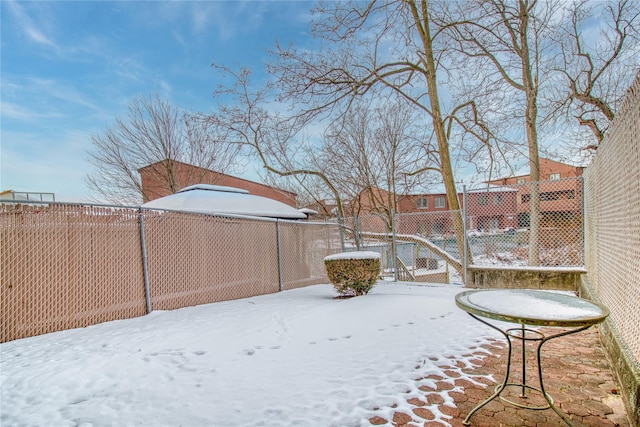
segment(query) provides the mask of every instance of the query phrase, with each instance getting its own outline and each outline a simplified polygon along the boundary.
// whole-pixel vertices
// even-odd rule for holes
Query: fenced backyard
[[[640,173],[640,76],[582,178],[523,184],[497,190],[489,187],[464,190],[463,212],[434,212],[398,214],[390,222],[380,216],[360,217],[336,223],[301,222],[156,211],[131,208],[53,203],[2,203],[0,210],[0,256],[1,342],[118,319],[139,317],[153,310],[164,310],[265,294],[327,282],[323,257],[341,251],[367,248],[383,253],[382,274],[403,280],[441,281],[462,284],[466,281],[450,265],[461,261],[464,272],[475,266],[519,267],[546,270],[573,268],[585,271],[579,286],[580,293],[606,305],[612,312],[601,328],[614,367],[623,385],[625,401],[632,423],[640,420]],[[532,236],[528,213],[532,184],[540,187],[540,232]],[[460,256],[453,228],[452,215],[464,217],[463,246],[472,256]]]
[[[381,253],[381,275],[394,280],[463,284],[466,278],[452,263],[458,263],[465,271],[474,266],[520,267],[529,265],[528,197],[531,184],[506,187],[488,187],[462,192],[463,211],[396,213],[390,221],[383,215],[360,216],[333,222],[290,221],[152,210],[143,208],[54,203],[3,203],[0,215],[2,242],[2,341],[113,320],[141,316],[153,310],[165,310],[272,293],[293,288],[328,282],[323,263],[323,257],[337,252],[361,249],[371,250]],[[542,267],[583,267],[583,182],[581,178],[542,183],[541,225],[537,241]],[[453,215],[462,215],[466,227],[463,244],[471,254],[467,257],[460,256],[453,225]]]

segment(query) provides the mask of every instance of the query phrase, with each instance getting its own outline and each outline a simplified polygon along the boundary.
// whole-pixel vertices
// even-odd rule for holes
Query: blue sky
[[[1,105],[0,190],[53,192],[59,201],[81,201],[90,199],[83,178],[91,171],[87,158],[91,135],[102,132],[119,116],[125,116],[128,105],[136,95],[159,95],[180,108],[204,112],[212,110],[217,105],[213,95],[218,76],[211,66],[213,62],[233,66],[247,66],[259,73],[268,57],[266,50],[274,46],[274,41],[302,43],[308,38],[310,2],[268,1],[167,1],[38,1],[34,2],[1,0]],[[247,170],[246,179],[257,179],[255,171]]]

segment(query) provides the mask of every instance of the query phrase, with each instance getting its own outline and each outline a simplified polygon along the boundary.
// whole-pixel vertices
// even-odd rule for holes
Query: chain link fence
[[[640,75],[630,90],[613,124],[606,134],[606,138],[598,148],[596,155],[585,173],[586,235],[586,252],[585,261],[590,285],[597,296],[611,311],[609,319],[632,355],[636,369],[640,372],[640,149]],[[636,411],[639,405],[636,399]]]
[[[540,201],[540,223],[536,245],[541,266],[580,266],[584,265],[583,199],[587,200],[586,233],[588,240],[586,259],[591,281],[609,308],[636,355],[640,354],[638,322],[626,320],[637,317],[635,289],[630,283],[638,277],[640,235],[624,224],[637,219],[638,203],[630,194],[640,194],[627,187],[640,178],[627,180],[627,186],[613,186],[610,163],[619,158],[618,154],[602,158],[590,169],[584,198],[582,178],[465,191],[463,198],[464,211],[418,212],[397,214],[391,218],[379,214],[343,219],[342,224],[268,220],[105,206],[93,206],[56,203],[2,203],[0,213],[0,251],[1,341],[138,316],[155,309],[166,310],[269,293],[328,282],[323,262],[325,256],[345,250],[371,250],[382,254],[382,275],[397,280],[451,283],[464,283],[450,259],[461,260],[452,216],[464,215],[465,242],[473,265],[530,266],[531,225],[529,211],[532,185],[538,185]],[[638,172],[639,164],[630,164],[625,170]],[[639,161],[629,155],[627,161]]]
[[[0,342],[117,319],[135,317],[145,314],[145,301],[143,271],[140,254],[139,218],[136,210],[99,207],[73,206],[53,204],[45,205],[18,205],[2,204],[0,212],[0,294],[2,305],[0,317]]]
[[[583,249],[584,245],[583,224],[583,181],[581,177],[558,180],[518,184],[506,186],[493,186],[469,190],[465,194],[467,240],[472,256],[472,264],[477,265],[502,266],[532,266],[561,267],[584,266]],[[539,204],[534,214],[531,210],[531,196],[537,192]],[[531,222],[537,219],[537,227]]]
[[[461,272],[464,268],[465,250],[468,265],[502,267],[540,266],[545,267],[580,267],[584,266],[583,197],[583,177],[558,180],[500,186],[488,185],[464,191],[459,195],[463,208],[461,212],[448,210],[397,213],[389,221],[380,215],[365,215],[345,220],[345,225],[355,232],[363,246],[379,251],[387,262],[386,271],[390,276],[397,270],[400,280],[422,281],[446,283],[463,283]],[[457,234],[454,227],[456,215],[464,217],[465,230]],[[531,194],[537,192],[539,201],[536,215],[531,216]],[[532,218],[538,217],[536,231],[532,225]],[[463,241],[459,244],[459,235]]]
[[[391,233],[392,227],[387,216],[380,214],[374,214],[370,215],[356,216],[342,219],[342,224],[344,228],[344,233],[345,251],[372,251],[380,253],[381,257],[381,276],[385,278],[394,278],[395,265],[394,261],[392,240]]]
[[[532,184],[515,186],[474,190],[463,193],[464,211],[417,212],[397,214],[393,216],[371,215],[343,219],[341,224],[273,220],[106,206],[54,203],[2,203],[0,213],[2,250],[0,254],[2,310],[2,341],[107,321],[138,316],[155,309],[166,310],[269,293],[327,282],[323,261],[327,255],[341,251],[366,250],[381,253],[381,276],[395,280],[452,283],[463,283],[459,267],[462,259],[454,227],[454,215],[465,214],[466,234],[464,242],[474,265],[529,265],[531,238],[528,208]],[[540,203],[540,224],[536,246],[541,266],[582,266],[583,252],[582,179],[539,183]]]
[[[277,292],[282,290],[328,282],[323,262],[324,257],[342,250],[341,228],[336,224],[262,219],[104,206],[92,206],[57,203],[21,204],[3,202],[0,206],[0,293],[2,308],[0,316],[0,342],[113,320],[141,316],[151,310],[165,310]]]
[[[443,211],[439,212],[422,212],[397,214],[394,221],[396,229],[395,233],[397,259],[402,269],[404,265],[410,273],[413,280],[421,282],[448,283],[462,283],[462,278],[450,265],[442,253],[450,254],[454,258],[460,260],[456,237],[454,231],[454,215],[461,215],[456,211]]]

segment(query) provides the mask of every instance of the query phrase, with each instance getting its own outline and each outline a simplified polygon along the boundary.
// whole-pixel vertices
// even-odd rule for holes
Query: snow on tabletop
[[[354,251],[352,252],[346,252],[330,255],[324,258],[325,261],[331,260],[348,259],[380,259],[381,257],[380,253],[371,251]]]
[[[493,290],[489,292],[479,292],[469,295],[468,301],[475,306],[486,310],[505,315],[544,320],[573,320],[598,316],[602,314],[600,308],[583,299],[576,298],[566,294],[541,291],[505,290]]]
[[[419,386],[437,387],[430,374],[442,376],[453,385],[454,379],[442,372],[448,367],[466,377],[462,369],[472,366],[470,346],[478,348],[497,334],[455,306],[455,296],[461,287],[380,282],[369,295],[338,300],[332,285],[319,285],[267,295],[169,311],[157,311],[145,316],[17,340],[0,344],[1,425],[93,426],[136,425],[155,426],[370,426],[369,418],[377,415],[392,421],[394,411],[412,414],[408,399],[425,397]],[[433,407],[436,418],[446,424],[449,417]],[[441,391],[445,404],[453,406],[453,398]]]

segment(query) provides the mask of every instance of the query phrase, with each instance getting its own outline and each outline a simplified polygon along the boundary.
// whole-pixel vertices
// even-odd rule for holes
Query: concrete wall
[[[506,288],[527,289],[558,290],[572,291],[577,292],[580,282],[580,278],[582,274],[586,273],[586,270],[581,268],[559,268],[549,269],[530,267],[509,268],[501,267],[470,266],[467,270],[467,276],[466,287],[484,289]]]

